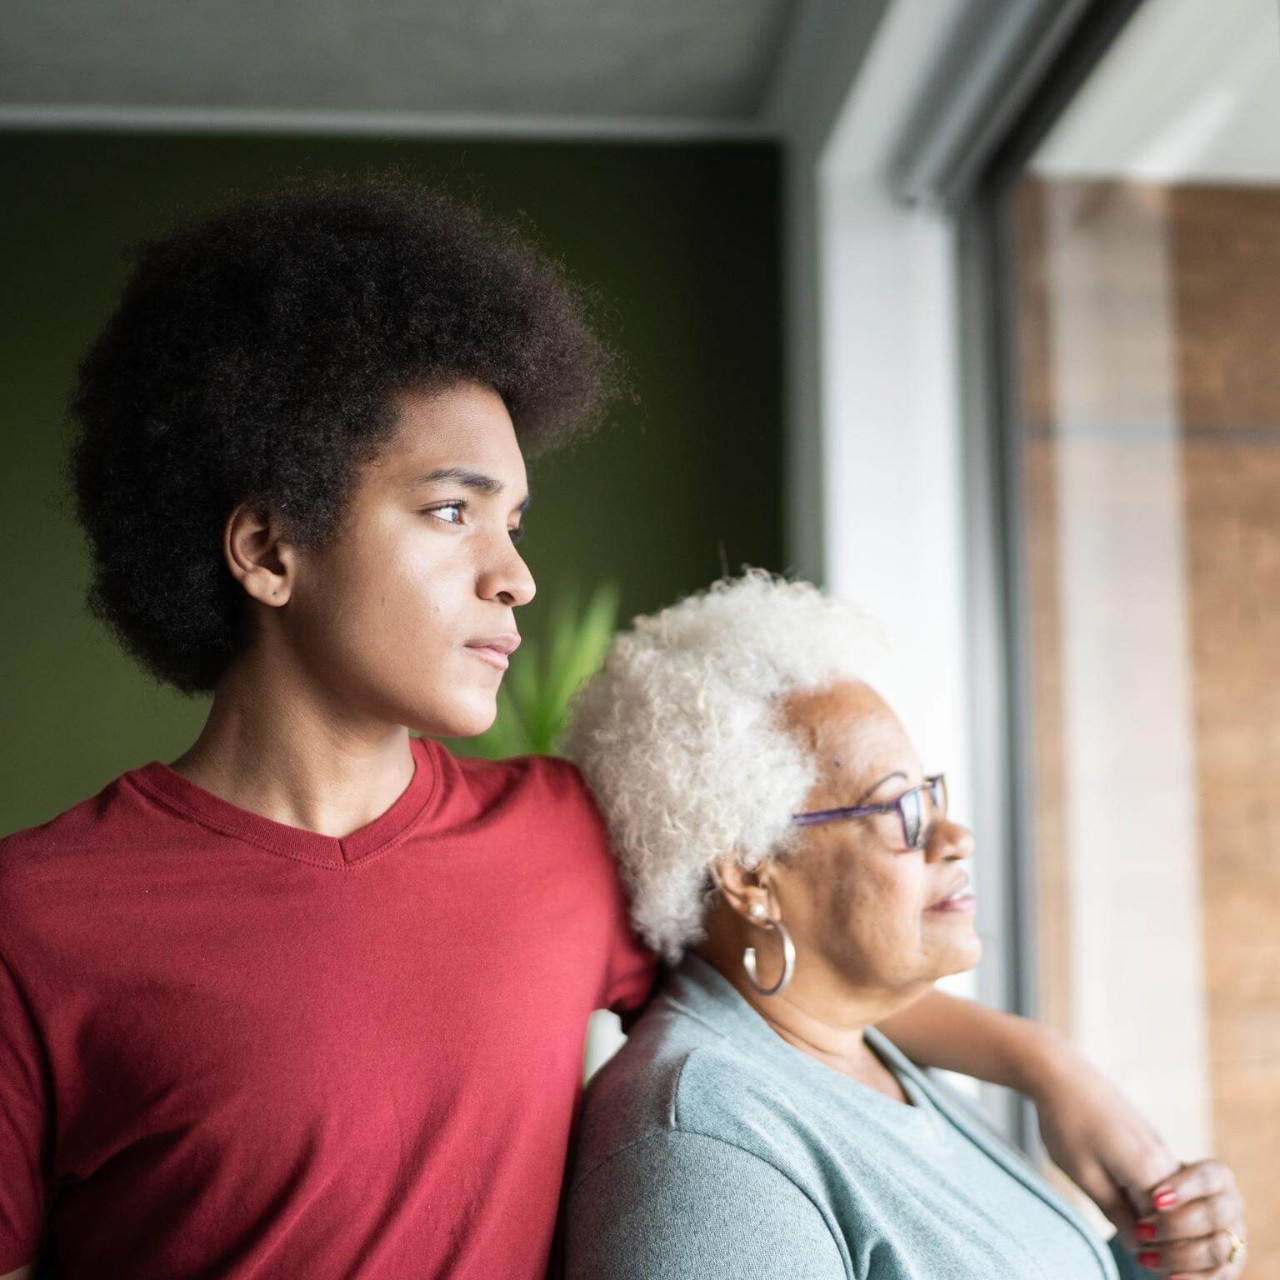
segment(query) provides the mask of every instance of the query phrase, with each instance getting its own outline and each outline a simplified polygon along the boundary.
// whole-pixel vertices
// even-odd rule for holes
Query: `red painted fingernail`
[[[1160,1265],[1160,1259],[1158,1254],[1154,1252],[1146,1251],[1139,1254],[1138,1261],[1139,1265],[1145,1268],[1152,1269],[1158,1269]]]
[[[1167,1190],[1161,1192],[1154,1197],[1153,1202],[1155,1206],[1158,1210],[1166,1210],[1174,1206],[1177,1202],[1177,1194],[1172,1190]]]
[[[1144,1242],[1152,1242],[1156,1240],[1158,1235],[1158,1230],[1156,1226],[1150,1223],[1139,1223],[1136,1228],[1136,1233],[1139,1239]]]

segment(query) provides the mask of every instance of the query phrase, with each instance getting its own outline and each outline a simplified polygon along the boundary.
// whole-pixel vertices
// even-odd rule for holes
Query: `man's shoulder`
[[[129,791],[125,775],[121,775],[98,791],[43,822],[22,828],[0,838],[0,933],[15,937],[24,921],[33,928],[46,929],[53,920],[71,919],[82,902],[84,882],[98,878],[103,867],[118,864],[120,854],[136,848],[142,834],[137,813],[146,807],[140,795]]]
[[[75,803],[49,819],[12,832],[0,838],[0,871],[40,863],[74,854],[86,847],[86,842],[110,832],[116,826],[119,795],[125,775],[121,775],[97,792]]]
[[[554,755],[528,754],[497,759],[454,755],[449,752],[449,757],[463,776],[480,784],[508,788],[538,786],[562,793],[568,797],[579,797],[587,793],[586,784],[578,768],[568,759]],[[439,750],[445,750],[440,744],[435,744]]]
[[[475,800],[481,810],[497,809],[518,811],[528,819],[545,818],[565,834],[577,830],[580,834],[590,829],[599,836],[603,833],[603,822],[594,798],[577,766],[562,757],[532,754],[494,760],[472,757],[450,757],[457,780]]]

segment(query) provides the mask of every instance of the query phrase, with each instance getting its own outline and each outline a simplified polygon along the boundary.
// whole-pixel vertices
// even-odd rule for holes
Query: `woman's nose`
[[[931,854],[938,859],[959,860],[972,857],[977,845],[972,831],[961,824],[942,818],[937,824],[930,846]]]

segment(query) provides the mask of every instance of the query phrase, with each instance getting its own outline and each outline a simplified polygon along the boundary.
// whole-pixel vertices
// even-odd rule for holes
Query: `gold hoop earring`
[[[763,987],[758,979],[756,950],[753,946],[745,948],[743,956],[743,966],[754,989],[762,996],[775,996],[787,987],[794,975],[796,952],[790,933],[782,922],[769,917],[763,904],[757,902],[752,904],[749,913],[753,921],[765,928],[778,934],[783,949],[783,971],[778,981],[771,987]]]

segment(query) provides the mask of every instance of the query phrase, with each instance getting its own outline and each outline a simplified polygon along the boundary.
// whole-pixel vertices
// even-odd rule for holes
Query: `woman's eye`
[[[519,543],[524,537],[526,532],[524,526],[519,526],[509,529],[509,533],[512,543]]]

